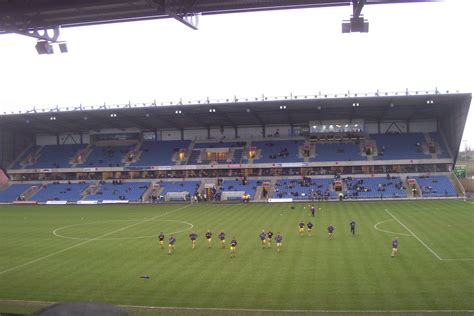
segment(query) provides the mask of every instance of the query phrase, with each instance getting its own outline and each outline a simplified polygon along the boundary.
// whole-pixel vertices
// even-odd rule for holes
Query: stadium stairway
[[[151,197],[154,193],[155,194],[158,196],[159,196],[159,194],[162,190],[162,188],[158,185],[156,181],[155,181],[151,183],[150,184],[148,188],[142,195],[142,199],[143,203],[148,203],[151,201]]]
[[[459,179],[452,173],[449,176],[450,181],[453,183],[456,190],[460,195],[464,196],[466,195],[466,191],[463,185]]]
[[[2,169],[0,169],[0,191],[7,187],[8,185],[9,180],[8,178]]]
[[[70,162],[71,168],[76,168],[78,164],[81,164],[88,159],[89,156],[92,151],[91,146],[91,144],[88,144],[84,149],[80,150],[79,151],[73,158]]]
[[[93,182],[95,183],[91,183],[85,190],[81,192],[81,196],[82,196],[80,200],[86,200],[88,195],[93,194],[94,194],[98,191],[99,187],[99,183],[97,182]]]
[[[193,151],[195,145],[195,141],[193,140],[186,149],[185,155],[185,159],[182,161],[181,162],[178,158],[178,153],[175,153],[172,158],[172,161],[175,161],[175,164],[178,165],[187,165]]]
[[[141,149],[140,149],[143,143],[142,141],[141,141],[136,144],[135,148],[134,148],[124,155],[123,159],[122,160],[122,164],[126,167],[130,166],[131,163],[135,163],[139,160],[142,153]],[[133,156],[132,160],[130,160],[127,158],[131,155],[129,154],[133,154]]]
[[[25,168],[34,164],[36,164],[35,163],[41,155],[42,151],[44,147],[45,146],[39,146],[32,154],[33,160],[32,162],[28,162],[26,163],[23,161],[20,162],[21,167],[24,168]]]
[[[453,152],[451,150],[450,146],[448,146],[449,143],[443,130],[440,130],[439,135],[440,133],[441,138],[445,145],[444,147],[445,147],[449,155],[449,157],[454,157]]]
[[[42,189],[42,185],[40,184],[34,184],[25,191],[21,194],[25,197],[23,198],[28,201],[29,200],[37,193]]]
[[[426,144],[424,146],[426,153],[429,154],[429,149],[427,144],[433,143],[434,141],[436,149],[436,153],[433,153],[431,154],[431,158],[434,159],[438,159],[438,155],[437,153],[440,152],[440,147],[431,137],[429,133],[423,133],[425,140]]]
[[[422,192],[420,186],[416,180],[415,178],[415,187],[417,191],[416,195],[415,193],[414,195],[412,191],[407,177],[403,182],[406,188],[408,198],[409,197],[422,197]],[[413,178],[410,179],[413,180]]]
[[[262,201],[265,199],[262,199],[262,193],[263,189],[262,185],[258,185],[256,188],[255,193],[253,199],[255,201]]]
[[[28,146],[23,150],[21,152],[12,163],[11,162],[7,169],[15,169],[15,166],[19,165],[21,160],[22,159],[23,159],[26,153],[31,150],[34,146],[34,144],[31,144]]]

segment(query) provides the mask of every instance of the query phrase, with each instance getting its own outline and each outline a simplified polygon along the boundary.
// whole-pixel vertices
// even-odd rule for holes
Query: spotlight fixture
[[[45,40],[38,40],[37,44],[35,46],[36,49],[38,54],[42,55],[45,54],[52,54],[54,53],[52,45],[47,41]]]
[[[68,51],[67,43],[66,42],[63,42],[59,43],[59,48],[61,53],[67,53]]]
[[[355,32],[364,33],[368,33],[369,29],[369,24],[368,20],[364,19],[362,15],[357,17],[351,17],[350,20],[344,20],[342,23],[342,33],[351,33]]]

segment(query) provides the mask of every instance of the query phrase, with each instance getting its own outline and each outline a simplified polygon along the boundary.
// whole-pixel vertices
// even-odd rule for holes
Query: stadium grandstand
[[[452,174],[472,94],[434,91],[405,91],[394,93],[289,96],[272,98],[209,100],[182,105],[159,103],[117,107],[48,110],[37,113],[8,114],[0,116],[1,140],[2,185],[0,200],[4,203],[144,203],[195,200],[224,201],[241,200],[243,196],[254,202],[286,200],[403,199],[449,198],[463,196],[465,190]]]
[[[429,86],[440,78],[469,92],[460,82],[467,80],[469,50],[460,39],[470,25],[465,17],[446,6],[432,24],[422,22],[432,11],[423,10],[373,19],[389,23],[398,36],[389,36],[379,28],[372,38],[352,37],[343,50],[324,38],[330,25],[305,23],[304,30],[291,28],[296,20],[279,18],[271,23],[258,16],[259,33],[248,18],[224,21],[237,29],[238,37],[222,26],[222,33],[212,33],[211,44],[191,35],[150,36],[110,26],[111,33],[94,31],[82,35],[94,61],[75,59],[81,71],[70,70],[67,63],[33,61],[42,69],[13,63],[11,58],[27,61],[21,54],[3,60],[14,65],[2,73],[5,91],[16,85],[0,116],[0,315],[190,315],[284,315],[423,314],[471,315],[473,285],[472,206],[457,175],[467,171],[467,155],[462,169],[458,155],[473,95],[453,90],[353,92],[373,87]],[[69,48],[59,34],[68,28],[137,21],[150,28],[149,20],[171,18],[197,31],[200,18],[220,14],[295,9],[350,8],[336,27],[338,33],[369,32],[369,21],[362,14],[363,7],[385,4],[438,2],[434,0],[199,0],[154,0],[22,1],[0,0],[0,33],[34,37],[38,54],[54,54],[53,44],[66,54]],[[149,100],[172,91],[176,87],[173,101],[115,104],[129,88],[138,88],[139,97]],[[205,96],[247,93],[239,90],[239,84],[253,86],[250,93],[312,90],[309,94],[260,95],[256,97],[229,96],[220,100]],[[64,104],[53,108],[14,107],[22,92],[32,97],[26,104]],[[107,99],[101,105],[85,99],[94,83]],[[352,90],[330,95],[317,90],[341,89],[346,81]],[[62,99],[56,79],[69,87],[64,92],[72,102]],[[409,14],[423,31],[417,34],[407,22]],[[206,82],[205,74],[234,91]],[[335,87],[320,85],[333,76]],[[54,103],[44,103],[42,94],[55,98]],[[29,88],[32,83],[49,87],[36,90]],[[460,20],[455,33],[446,31]],[[202,99],[185,99],[196,92]],[[241,78],[229,65],[242,70]],[[104,46],[94,44],[96,34]],[[310,50],[299,41],[314,44]],[[110,75],[122,82],[114,85]]]

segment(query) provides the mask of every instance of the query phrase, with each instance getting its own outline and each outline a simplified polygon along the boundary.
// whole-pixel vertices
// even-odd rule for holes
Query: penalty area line
[[[167,215],[176,211],[184,209],[190,206],[191,204],[176,209],[150,218],[138,222],[130,225],[125,226],[115,230],[90,239],[84,241],[75,245],[71,246],[36,259],[19,265],[13,267],[2,271],[0,271],[0,275],[7,273],[32,264],[48,258],[53,256],[64,252],[78,247],[99,239],[113,234],[138,225],[148,222],[160,217]]]
[[[228,313],[233,316],[236,313],[252,314],[261,313],[274,315],[275,314],[285,314],[289,313],[296,314],[306,314],[315,315],[315,313],[326,315],[329,313],[342,313],[352,315],[355,313],[373,313],[377,314],[384,313],[435,313],[433,314],[446,313],[455,314],[459,313],[464,314],[473,312],[473,310],[308,310],[286,309],[282,310],[274,309],[257,309],[235,308],[216,308],[194,307],[183,307],[161,306],[133,305],[126,305],[118,304],[117,306],[125,308],[132,311],[145,311],[145,313],[150,311],[159,312],[171,312],[185,315],[189,315],[189,312],[204,312],[210,315],[214,314],[221,315]],[[9,304],[17,306],[29,306],[46,307],[46,306],[58,303],[59,302],[38,301],[16,300],[0,299],[0,304]]]
[[[391,216],[394,219],[403,227],[416,239],[427,249],[438,259],[441,260],[443,260],[439,255],[424,242],[413,232],[404,224],[389,211],[386,209],[385,208],[385,212]]]

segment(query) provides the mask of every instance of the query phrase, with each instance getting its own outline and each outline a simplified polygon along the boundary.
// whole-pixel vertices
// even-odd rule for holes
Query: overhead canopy
[[[354,13],[359,13],[364,4],[386,4],[416,2],[431,2],[437,0],[270,0],[266,1],[256,0],[251,1],[231,0],[127,0],[45,0],[23,1],[0,0],[0,33],[8,33],[20,30],[32,30],[38,28],[68,27],[118,22],[145,20],[182,16],[191,13],[199,13],[203,15],[229,13],[247,12],[267,10],[302,8],[309,8],[354,5]]]
[[[133,104],[129,105],[55,109],[30,111],[30,113],[13,114],[9,113],[0,114],[0,126],[4,129],[25,133],[40,134],[48,133],[52,134],[68,132],[83,132],[108,128],[138,128],[145,130],[204,128],[223,126],[264,126],[281,124],[298,126],[307,125],[310,121],[327,120],[346,120],[363,119],[367,121],[414,120],[435,119],[442,122],[456,112],[460,120],[457,124],[464,126],[471,99],[471,94],[462,93],[440,94],[391,95],[382,93],[378,96],[329,96],[321,95],[291,96],[275,98],[265,97],[251,100],[229,99],[179,104]]]

